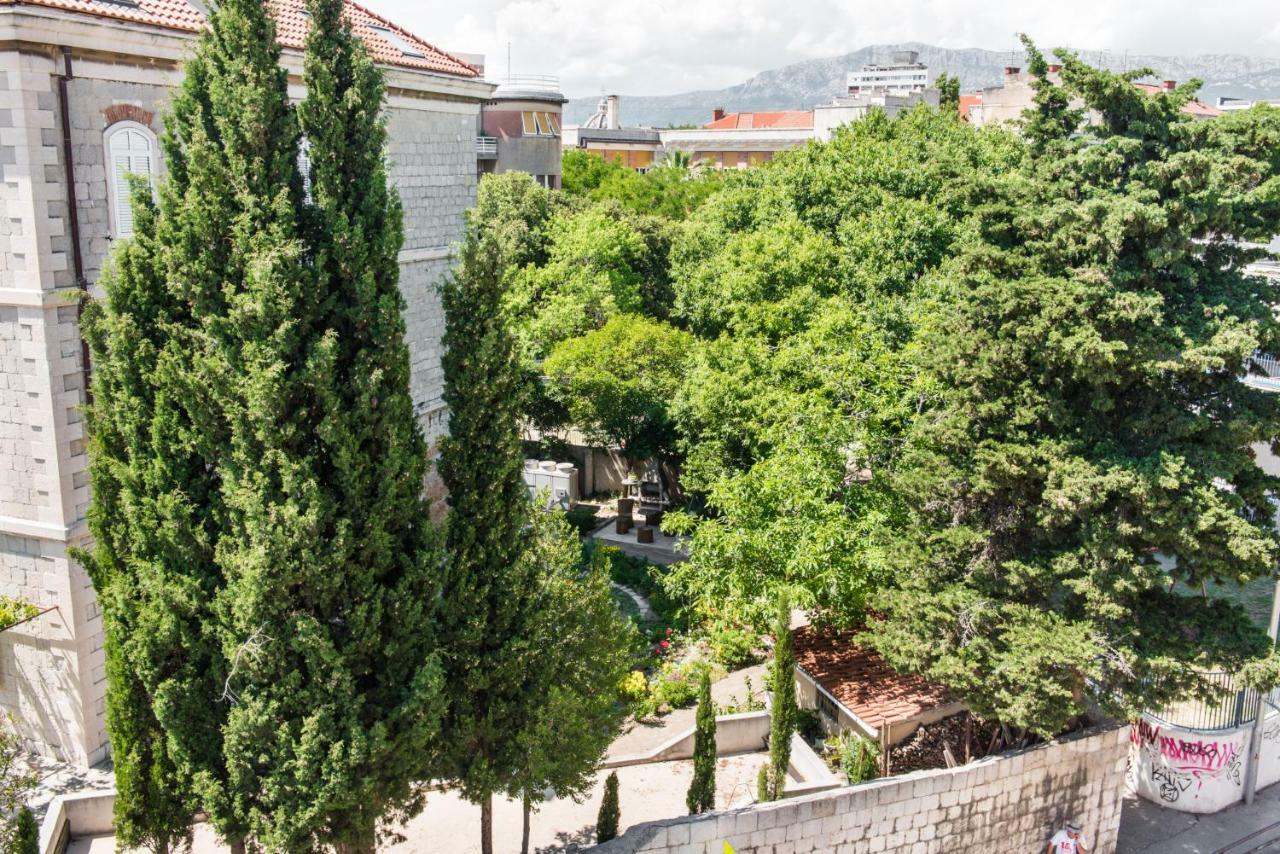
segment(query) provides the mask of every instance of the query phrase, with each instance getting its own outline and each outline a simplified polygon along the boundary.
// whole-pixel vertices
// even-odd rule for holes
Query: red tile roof
[[[796,662],[804,671],[859,719],[871,727],[913,719],[919,715],[954,702],[943,688],[917,675],[903,675],[892,669],[876,652],[855,643],[852,632],[819,631],[807,626],[792,631]]]
[[[958,106],[961,117],[968,120],[971,108],[982,104],[982,95],[980,91],[975,93],[961,94],[959,97],[959,102]]]
[[[1195,116],[1204,118],[1217,117],[1223,115],[1221,110],[1197,100],[1193,100],[1183,105],[1182,112]],[[1156,94],[1166,90],[1162,86],[1144,83],[1133,83],[1137,88],[1148,94]]]
[[[376,61],[380,63],[471,78],[480,77],[476,69],[350,0],[346,0],[346,15]],[[136,0],[136,6],[104,0],[0,0],[0,5],[37,5],[189,32],[198,32],[205,24],[204,14],[188,0]],[[285,47],[302,49],[308,24],[303,0],[268,0],[276,16],[279,41]],[[422,56],[410,56],[369,27],[383,27],[396,34]]]
[[[729,114],[705,126],[705,129],[724,130],[759,129],[811,129],[813,125],[813,111],[742,112]]]

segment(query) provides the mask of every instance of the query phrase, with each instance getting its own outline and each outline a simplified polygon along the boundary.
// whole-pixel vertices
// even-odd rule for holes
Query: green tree
[[[39,841],[39,827],[31,808],[24,805],[19,811],[15,820],[14,848],[12,850],[17,854],[40,854]]]
[[[791,629],[791,609],[789,597],[783,595],[778,597],[777,612],[774,622],[774,648],[769,674],[769,686],[772,698],[770,710],[771,714],[769,769],[769,800],[779,800],[784,794],[791,749],[791,738],[796,728],[797,710],[795,687],[795,662]]]
[[[523,852],[529,847],[529,811],[547,796],[580,799],[589,790],[601,759],[619,731],[627,709],[618,696],[617,687],[629,672],[635,641],[633,625],[619,614],[613,597],[606,558],[597,549],[584,567],[582,542],[560,512],[532,512],[530,543],[521,559],[533,564],[532,580],[537,607],[524,640],[541,653],[524,674],[523,690],[527,708],[522,730],[513,734],[520,747],[519,764],[507,786],[508,795],[521,800],[524,808]]]
[[[1066,139],[1077,129],[1084,116],[1082,109],[1072,106],[1069,91],[1049,78],[1048,63],[1043,54],[1025,33],[1019,35],[1027,56],[1028,70],[1032,77],[1033,101],[1034,106],[1025,112],[1022,122],[1022,134],[1034,147],[1041,148]],[[1139,69],[1123,77],[1133,79],[1153,73],[1148,69]]]
[[[945,115],[958,116],[960,93],[960,80],[958,76],[942,73],[936,79],[934,85],[939,92],[939,111]]]
[[[703,668],[701,675],[695,725],[695,738],[693,762],[693,774],[686,800],[690,814],[696,814],[714,809],[716,784],[716,711],[711,695],[711,679],[709,669]]]
[[[897,586],[879,598],[885,619],[870,623],[868,637],[893,665],[948,684],[980,714],[1051,736],[1094,703],[1121,718],[1203,687],[1199,673],[1265,658],[1272,646],[1235,605],[1175,593],[1175,581],[1198,590],[1206,580],[1234,583],[1272,575],[1278,553],[1270,501],[1280,483],[1257,468],[1250,445],[1280,436],[1280,399],[1239,382],[1254,353],[1280,347],[1280,330],[1271,308],[1280,297],[1276,284],[1251,275],[1243,267],[1257,253],[1242,243],[1280,232],[1274,152],[1241,143],[1240,128],[1198,123],[1180,111],[1191,91],[1147,95],[1123,76],[1091,68],[1062,53],[1064,89],[1098,117],[1077,137],[1034,152],[1025,169],[1009,174],[976,215],[982,241],[965,247],[939,278],[945,299],[924,323],[914,354],[920,371],[915,396],[922,406],[892,477],[909,510],[908,522],[883,545],[898,569]],[[1280,114],[1264,110],[1247,119],[1253,139],[1274,139]]]
[[[424,499],[425,446],[412,409],[397,256],[402,240],[401,210],[385,176],[382,77],[343,18],[341,0],[311,0],[303,77],[308,91],[294,124],[281,117],[279,138],[266,141],[267,185],[250,220],[267,226],[245,239],[246,275],[230,302],[198,317],[216,347],[207,360],[214,400],[228,435],[216,465],[229,510],[218,556],[228,582],[217,601],[219,642],[231,664],[224,693],[230,701],[224,755],[235,799],[247,810],[253,835],[263,845],[289,851],[330,845],[339,851],[373,851],[377,824],[389,809],[417,808],[418,757],[433,744],[441,706],[433,627],[439,579]],[[296,155],[299,128],[307,137],[310,166],[308,203],[303,205]],[[280,98],[285,96],[283,71],[272,71]]]
[[[617,837],[620,819],[620,813],[618,791],[618,779],[616,771],[612,771],[606,779],[603,796],[598,814],[596,828],[597,844],[606,842]]]
[[[620,444],[627,458],[638,461],[657,455],[670,455],[675,449],[675,434],[667,407],[680,385],[686,359],[693,342],[691,336],[668,325],[636,315],[618,315],[607,321],[602,328],[558,344],[544,363],[550,394],[564,405],[571,422],[595,442],[604,445]]]
[[[522,474],[523,460],[518,434],[520,373],[516,361],[516,342],[503,309],[506,292],[503,257],[498,243],[482,224],[472,224],[463,245],[457,274],[445,283],[441,296],[446,318],[442,364],[445,381],[444,399],[450,410],[450,435],[442,441],[439,470],[449,492],[450,513],[446,524],[449,565],[442,594],[442,644],[450,650],[444,661],[448,705],[435,773],[457,782],[463,797],[481,806],[481,841],[484,854],[492,853],[492,798],[513,784],[525,760],[520,734],[528,731],[540,712],[526,694],[526,685],[538,683],[538,662],[543,653],[531,629],[543,619],[537,561],[526,559],[530,505]]]
[[[25,766],[20,739],[9,718],[0,715],[0,850],[27,854],[26,835],[29,831],[25,826],[28,820],[34,821],[26,802],[39,780],[39,775],[33,770]]]

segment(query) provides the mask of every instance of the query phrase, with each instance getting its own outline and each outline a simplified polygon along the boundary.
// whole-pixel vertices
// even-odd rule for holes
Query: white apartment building
[[[931,84],[928,67],[918,61],[918,51],[904,50],[894,52],[892,62],[883,64],[867,64],[859,71],[850,72],[847,77],[847,93],[851,96],[870,94],[904,95],[922,92]]]

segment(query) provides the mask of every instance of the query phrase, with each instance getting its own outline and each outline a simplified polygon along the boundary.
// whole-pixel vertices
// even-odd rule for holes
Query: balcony
[[[498,142],[497,138],[488,136],[477,136],[476,141],[476,155],[478,160],[493,160],[497,158],[498,152]]]

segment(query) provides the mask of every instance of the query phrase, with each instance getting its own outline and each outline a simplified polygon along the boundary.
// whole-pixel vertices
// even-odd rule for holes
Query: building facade
[[[849,73],[847,79],[847,91],[848,95],[877,94],[904,95],[923,92],[931,82],[928,67],[918,61],[918,51],[904,50],[894,52],[892,62],[865,64],[861,70]]]
[[[105,677],[101,617],[87,574],[68,552],[89,545],[86,515],[90,500],[83,415],[89,368],[79,329],[77,303],[82,290],[96,296],[98,279],[113,242],[133,233],[122,182],[125,171],[160,176],[165,168],[157,141],[167,104],[204,17],[195,0],[29,0],[0,2],[0,193],[6,213],[0,225],[0,592],[38,605],[41,615],[0,633],[0,706],[10,714],[29,748],[65,761],[91,765],[109,752],[104,722]],[[465,211],[475,200],[477,115],[493,90],[473,68],[354,4],[347,15],[386,72],[390,175],[404,204],[405,238],[400,257],[415,410],[430,442],[446,429],[439,351],[444,322],[435,286],[449,267]],[[293,98],[301,98],[301,52],[306,23],[301,0],[273,2]]]
[[[720,107],[713,111],[711,123],[696,129],[675,129],[661,131],[661,140],[665,151],[686,151],[693,161],[724,169],[739,169],[760,165],[772,159],[778,152],[802,146],[814,137],[814,110],[727,113]]]
[[[637,171],[647,171],[661,159],[663,143],[661,133],[656,129],[637,127],[623,127],[621,123],[620,100],[617,95],[608,95],[599,102],[596,112],[583,125],[564,127],[563,150],[582,150]]]
[[[481,109],[477,151],[479,173],[484,174],[517,171],[529,174],[545,187],[556,190],[560,187],[561,165],[562,109],[567,100],[561,93],[558,78],[541,76],[512,77],[499,85]]]

